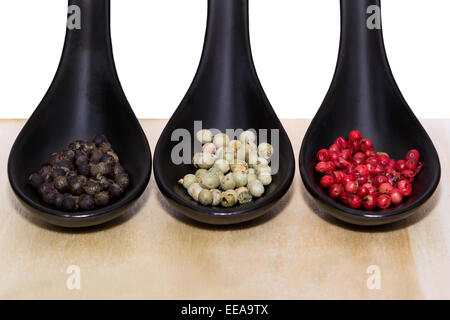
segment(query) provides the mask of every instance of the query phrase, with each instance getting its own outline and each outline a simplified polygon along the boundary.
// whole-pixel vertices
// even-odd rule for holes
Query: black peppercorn
[[[68,189],[68,185],[69,186],[67,177],[63,176],[59,176],[55,178],[53,182],[54,186],[54,188],[60,192],[64,192]]]
[[[107,151],[112,151],[111,144],[108,142],[104,142],[100,145],[100,149],[105,153],[109,152]]]
[[[86,177],[82,176],[77,176],[70,179],[69,180],[69,188],[70,192],[74,195],[79,195],[83,193],[83,187],[86,182]]]
[[[101,206],[101,207],[105,206],[109,203],[110,197],[108,192],[102,191],[104,192],[97,193],[95,196],[95,203],[97,206]]]
[[[36,189],[43,201],[59,209],[67,211],[86,210],[92,210],[96,207],[103,207],[109,204],[113,198],[120,198],[130,183],[130,178],[120,163],[119,156],[115,153],[105,135],[97,135],[89,141],[76,140],[60,153],[54,153],[50,155],[49,165],[44,165],[39,172],[29,176],[28,183]]]
[[[96,177],[99,175],[109,175],[111,172],[111,167],[107,164],[103,162],[99,162],[98,164],[91,165],[90,171],[92,176]]]
[[[115,163],[119,162],[119,158],[117,154],[115,152],[111,151],[107,152],[107,154],[113,157]]]
[[[92,176],[97,177],[100,173],[100,169],[98,165],[99,164],[91,164],[90,167],[90,173]]]
[[[92,152],[96,146],[94,143],[90,142],[85,142],[81,144],[81,150],[85,152],[87,156],[90,156]]]
[[[89,175],[90,171],[90,165],[86,162],[87,163],[83,163],[79,166],[78,167],[77,171],[80,175],[87,176]]]
[[[70,194],[64,194],[64,198],[62,202],[62,208],[67,211],[73,211],[77,209],[77,202],[75,198]]]
[[[84,192],[89,195],[94,195],[97,193],[101,191],[101,187],[99,183],[96,181],[92,179],[90,179],[84,184],[83,188]]]
[[[76,150],[74,151],[75,155],[74,156],[74,160],[76,160],[79,156],[83,155],[87,155],[81,150]]]
[[[51,175],[54,180],[57,177],[61,176],[65,176],[68,171],[67,168],[62,168],[54,167],[52,171],[52,173]]]
[[[112,156],[109,154],[104,154],[101,159],[101,163],[105,163],[111,166],[115,165],[116,161],[114,160],[113,156]]]
[[[68,149],[71,150],[75,151],[80,149],[81,147],[81,145],[82,141],[78,140],[75,141],[69,144]]]
[[[32,187],[36,189],[37,188],[42,184],[44,183],[44,180],[40,174],[34,173],[29,176],[29,183]]]
[[[103,190],[107,190],[113,182],[113,181],[105,177],[105,176],[100,175],[98,176],[97,177],[97,181],[100,185]]]
[[[45,166],[41,168],[39,172],[45,183],[46,182],[51,182],[52,180],[52,167],[50,166]]]
[[[40,169],[39,174],[44,178],[46,177],[44,176],[48,176],[51,175],[52,171],[52,167],[50,166],[45,166]]]
[[[53,204],[54,204],[56,208],[61,209],[62,207],[63,202],[64,198],[64,195],[60,193],[58,193],[54,196],[53,200]]]
[[[45,176],[44,178],[44,182],[53,182],[53,179],[51,175],[49,176]]]
[[[46,191],[43,195],[42,193],[42,198],[44,201],[45,202],[49,204],[53,203],[53,201],[57,193],[55,190],[51,190],[47,192]]]
[[[79,196],[73,196],[75,200],[75,210],[78,210],[79,208]]]
[[[68,171],[66,174],[66,175],[68,178],[69,179],[77,176],[77,173],[74,171]]]
[[[86,210],[90,210],[94,209],[95,205],[95,201],[93,197],[90,195],[82,194],[79,198],[78,204],[81,209]]]
[[[53,180],[52,175],[45,175],[47,176],[43,176],[44,182],[52,182]]]
[[[58,165],[58,167],[63,168],[65,168],[69,170],[73,170],[74,168],[74,166],[72,162],[68,160],[61,160]]]
[[[98,165],[100,169],[100,172],[99,172],[101,175],[108,176],[110,175],[112,171],[111,169],[111,165],[104,163],[99,163]]]
[[[101,159],[103,155],[103,151],[98,148],[95,148],[92,152],[90,158],[90,162],[94,164],[97,164]]]
[[[116,176],[120,174],[125,173],[125,171],[121,164],[120,163],[116,163],[118,164],[115,164],[113,168],[113,172],[114,176]]]
[[[63,152],[62,157],[64,159],[69,161],[73,161],[75,156],[75,152],[72,150],[67,150]]]
[[[88,180],[86,176],[84,176],[80,175],[80,176],[75,177],[78,179],[79,179],[82,184],[85,184]]]
[[[121,196],[123,192],[123,190],[119,185],[114,183],[114,184],[111,185],[109,189],[109,193],[113,198],[117,198]]]
[[[83,164],[88,163],[88,159],[89,160],[87,155],[83,153],[80,154],[75,156],[75,163],[78,167],[82,165]]]
[[[96,144],[97,147],[99,147],[102,143],[107,142],[108,142],[108,141],[105,135],[101,134],[100,135],[96,135],[92,140],[92,142]]]
[[[49,160],[51,166],[58,166],[61,161],[63,160],[60,154],[56,153],[53,153],[50,158],[50,162]]]
[[[128,174],[124,173],[121,173],[115,177],[115,181],[120,187],[124,189],[128,187],[130,182]]]
[[[45,182],[38,186],[37,190],[38,192],[41,196],[48,192],[52,191],[54,190],[53,183],[49,182]]]

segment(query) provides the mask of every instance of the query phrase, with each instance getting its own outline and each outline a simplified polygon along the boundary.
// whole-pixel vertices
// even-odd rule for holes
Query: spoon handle
[[[208,0],[208,12],[207,27],[202,55],[199,66],[193,81],[188,91],[172,119],[173,121],[186,107],[191,109],[190,115],[201,114],[201,119],[221,119],[220,124],[210,124],[210,126],[216,125],[222,130],[229,128],[248,128],[248,119],[252,119],[255,114],[261,114],[261,122],[270,122],[276,116],[266,96],[257,76],[251,52],[249,36],[249,11],[248,0]]]
[[[110,0],[68,0],[68,13],[66,37],[59,71],[64,77],[83,76],[89,74],[101,72],[105,78],[111,78],[111,73],[115,74],[110,33]]]
[[[219,72],[223,70],[224,72],[236,69],[241,66],[246,66],[253,65],[251,55],[249,36],[248,5],[248,0],[208,0],[208,13],[207,28],[201,62],[199,71],[210,72],[210,71]]]
[[[110,0],[68,0],[68,13],[66,43],[70,48],[78,51],[87,49],[90,50],[103,50],[109,47],[110,43]]]
[[[345,73],[351,75],[353,81],[357,81],[362,76],[371,75],[373,70],[385,69],[389,70],[384,44],[381,26],[381,11],[380,0],[341,0],[341,39],[337,69],[337,74],[345,70]]]

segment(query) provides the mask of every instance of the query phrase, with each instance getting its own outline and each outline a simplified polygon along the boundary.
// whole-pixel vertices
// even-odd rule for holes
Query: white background
[[[203,43],[206,20],[206,0],[112,0],[112,32],[115,60],[124,90],[137,116],[141,118],[168,118],[179,104],[190,84],[198,65]],[[280,118],[310,118],[314,116],[327,91],[333,76],[339,44],[339,0],[250,0],[251,41],[256,67],[265,91]],[[382,5],[384,35],[391,67],[402,92],[416,115],[421,118],[450,118],[450,33],[450,0],[383,0]],[[61,54],[65,32],[67,0],[32,0],[10,1],[2,0],[0,14],[0,118],[28,118],[44,95],[54,76]]]

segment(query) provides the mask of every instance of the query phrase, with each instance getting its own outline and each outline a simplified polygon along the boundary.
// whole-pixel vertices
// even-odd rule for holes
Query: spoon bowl
[[[248,24],[248,0],[230,0],[224,1],[208,0],[208,21],[204,48],[199,68],[191,86],[187,94],[161,134],[155,150],[154,165],[155,179],[162,193],[175,208],[187,216],[200,222],[223,225],[239,223],[253,219],[266,213],[287,191],[291,184],[295,169],[292,147],[286,132],[271,106],[258,79],[253,63],[250,46]],[[279,170],[273,177],[273,181],[262,197],[249,203],[231,208],[213,207],[205,207],[192,200],[182,186],[176,182],[184,176],[197,170],[189,163],[176,164],[171,157],[172,152],[179,141],[173,141],[173,135],[178,129],[188,133],[190,149],[186,158],[190,161],[194,153],[195,121],[200,121],[203,129],[217,129],[224,133],[227,129],[256,130],[268,130],[267,142],[276,144],[275,151],[279,156]]]
[[[380,20],[378,29],[374,17],[378,19],[380,4],[380,0],[359,0],[351,1],[341,0],[341,40],[339,56],[335,75],[328,93],[321,107],[309,126],[301,147],[299,167],[303,182],[307,190],[318,202],[324,211],[343,221],[360,225],[380,225],[395,222],[406,218],[411,215],[432,196],[438,185],[440,178],[440,164],[437,152],[430,138],[404,99],[393,77],[385,52]],[[419,149],[424,167],[413,183],[414,192],[405,202],[394,208],[381,211],[368,211],[349,208],[331,198],[326,189],[320,185],[320,175],[315,172],[316,154],[320,149],[329,147],[337,137],[348,137],[349,132],[356,129],[361,131],[364,136],[372,141],[376,150],[385,152],[395,159],[404,159],[408,149]],[[369,28],[372,21],[374,28]]]
[[[39,218],[49,223],[65,227],[85,227],[104,223],[121,215],[144,191],[149,181],[151,169],[151,153],[146,137],[127,100],[121,87],[114,64],[110,35],[110,0],[71,0],[68,5],[80,7],[81,11],[81,29],[68,29],[61,61],[56,76],[47,93],[16,139],[10,154],[8,164],[8,174],[10,183],[19,200]],[[105,134],[108,138],[130,178],[130,185],[125,191],[124,196],[106,207],[89,211],[65,212],[54,208],[44,202],[33,188],[27,184],[29,175],[48,162],[50,155],[54,152],[60,152],[73,140],[90,140],[95,134]]]

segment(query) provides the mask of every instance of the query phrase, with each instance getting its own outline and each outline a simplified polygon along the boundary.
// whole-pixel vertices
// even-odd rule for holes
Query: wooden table
[[[321,213],[304,189],[297,169],[292,187],[278,207],[261,219],[244,225],[229,227],[214,227],[202,225],[186,219],[169,206],[158,190],[153,177],[142,199],[126,215],[106,225],[86,230],[65,230],[42,224],[34,218],[17,202],[7,180],[6,167],[9,151],[15,138],[24,124],[22,120],[1,120],[0,125],[0,162],[3,173],[0,177],[0,299],[55,299],[108,298],[119,299],[375,299],[385,298],[407,299],[450,298],[450,214],[448,161],[449,155],[450,120],[427,120],[422,122],[436,144],[441,159],[443,176],[438,190],[422,212],[406,221],[391,226],[367,229],[345,225]],[[309,120],[285,120],[284,124],[292,141],[296,157]],[[142,123],[153,151],[166,120],[143,120]],[[69,290],[66,283],[70,275],[66,271],[72,264],[80,267],[81,290]],[[381,289],[370,290],[367,285],[367,268],[373,265],[380,267]]]

